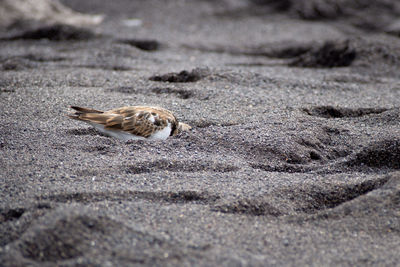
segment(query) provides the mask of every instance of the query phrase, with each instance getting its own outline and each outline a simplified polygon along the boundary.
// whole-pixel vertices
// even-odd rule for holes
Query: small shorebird
[[[144,140],[146,139],[157,140],[155,139],[164,140],[170,136],[174,136],[183,131],[187,131],[191,129],[190,125],[178,121],[171,111],[159,107],[141,106],[135,106],[123,107],[106,111],[101,111],[93,109],[74,106],[70,107],[77,112],[68,115],[70,118],[86,122],[95,127],[96,129],[105,134],[125,141],[128,140]]]

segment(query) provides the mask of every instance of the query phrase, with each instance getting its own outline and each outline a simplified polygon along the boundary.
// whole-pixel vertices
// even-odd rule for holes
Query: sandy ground
[[[344,9],[332,9],[331,1],[281,1],[272,4],[267,1],[179,1],[134,1],[66,0],[62,2],[80,12],[105,15],[104,23],[87,30],[64,26],[37,28],[23,23],[1,32],[0,51],[0,169],[0,260],[2,266],[127,266],[135,265],[258,266],[274,265],[279,266],[399,266],[400,253],[400,24],[395,19],[399,8],[395,1],[365,9],[338,1]],[[172,110],[180,120],[194,126],[192,131],[164,141],[119,141],[102,135],[88,126],[66,118],[70,105],[86,106],[104,110],[129,105],[156,105]],[[385,12],[386,16],[373,16]]]

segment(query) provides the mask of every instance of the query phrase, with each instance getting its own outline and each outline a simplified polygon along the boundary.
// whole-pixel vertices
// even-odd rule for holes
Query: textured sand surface
[[[207,1],[153,0],[137,1],[63,0],[64,4],[79,12],[105,15],[104,23],[86,30],[63,25],[36,27],[21,24],[1,31],[0,55],[0,263],[5,266],[129,266],[133,265],[188,266],[303,266],[397,266],[400,260],[400,25],[396,19],[400,14],[400,7],[395,0],[369,6],[345,1],[244,1],[239,0]],[[88,126],[65,117],[70,105],[84,106],[104,110],[129,105],[156,105],[172,110],[180,120],[193,126],[193,131],[162,141],[120,141],[102,135]]]

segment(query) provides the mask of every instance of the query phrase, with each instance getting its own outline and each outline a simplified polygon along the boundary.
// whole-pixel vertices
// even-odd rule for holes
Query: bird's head
[[[173,133],[172,135],[174,136],[184,131],[188,131],[193,128],[189,125],[185,123],[179,122],[179,123],[177,127]]]

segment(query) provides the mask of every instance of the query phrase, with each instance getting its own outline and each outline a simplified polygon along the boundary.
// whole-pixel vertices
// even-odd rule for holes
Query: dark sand
[[[343,0],[334,8],[333,1],[281,1],[272,5],[265,1],[168,1],[156,0],[136,1],[64,0],[65,4],[80,12],[107,15],[104,23],[87,31],[61,26],[32,31],[25,25],[2,31],[0,47],[0,169],[0,266],[129,266],[134,265],[259,266],[400,266],[400,41],[399,4],[394,0],[364,8]],[[69,105],[108,109],[128,105],[158,105],[174,111],[181,120],[194,126],[192,131],[164,141],[136,141],[122,142],[102,135],[89,127],[66,117]],[[139,19],[142,25],[133,27],[125,26],[128,19]]]

